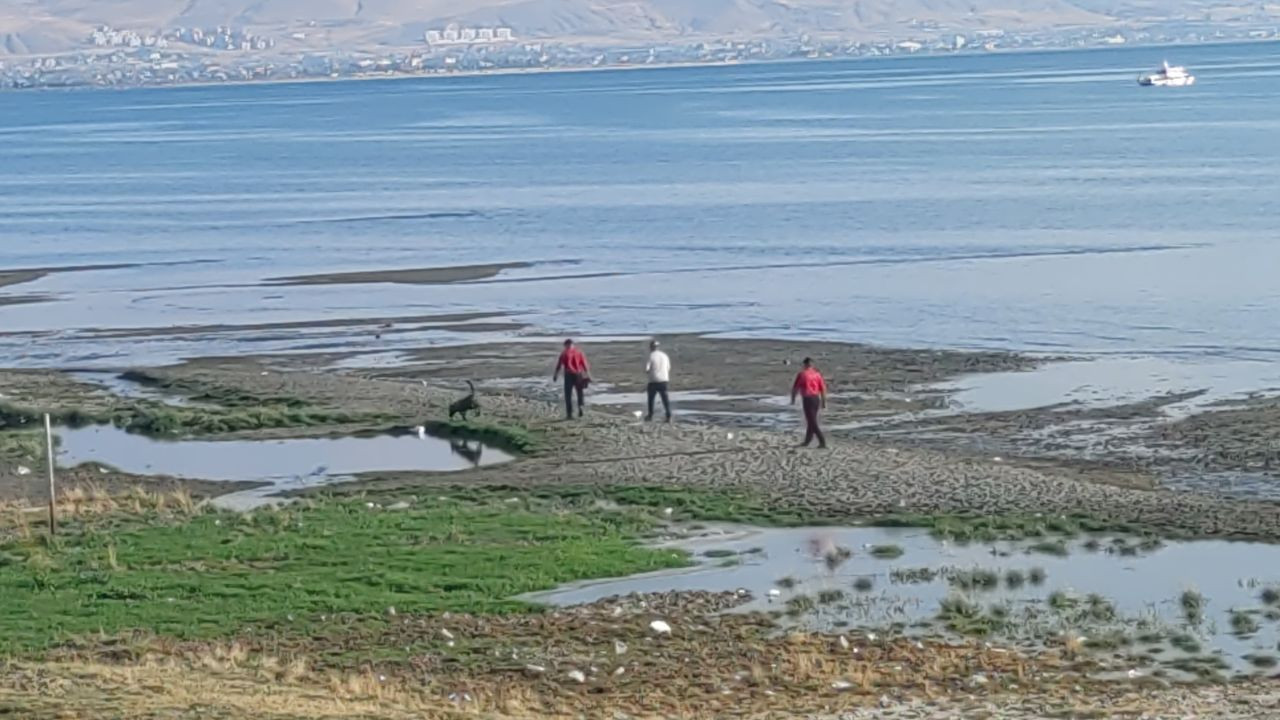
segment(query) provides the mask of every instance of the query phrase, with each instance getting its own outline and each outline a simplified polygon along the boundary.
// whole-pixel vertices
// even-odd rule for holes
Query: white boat
[[[1187,72],[1186,68],[1181,66],[1170,66],[1167,62],[1163,62],[1161,69],[1154,72],[1141,75],[1138,79],[1138,84],[1144,86],[1159,86],[1178,87],[1194,85],[1195,77]]]

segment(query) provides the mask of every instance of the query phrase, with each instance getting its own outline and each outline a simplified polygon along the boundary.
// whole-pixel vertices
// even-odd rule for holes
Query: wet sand
[[[1029,369],[1044,361],[1009,353],[908,350],[842,343],[733,339],[691,335],[662,336],[661,347],[671,357],[675,374],[672,389],[706,391],[722,396],[785,397],[804,357],[812,357],[828,379],[832,395],[842,400],[834,404],[860,416],[898,412],[940,405],[943,394],[916,391],[915,386],[938,382],[963,374]],[[409,353],[406,367],[384,371],[389,375],[404,374],[453,379],[550,378],[559,349],[558,340],[544,343],[496,343],[421,350]],[[648,352],[648,340],[596,342],[589,338],[579,340],[591,363],[593,382],[607,385],[610,392],[634,393],[645,390],[644,366]],[[699,404],[702,409],[779,412],[779,405],[739,399],[709,400]]]
[[[358,492],[364,489],[466,483],[527,487],[549,484],[671,485],[705,489],[749,491],[779,508],[850,521],[894,513],[1085,514],[1116,523],[1129,523],[1178,534],[1280,540],[1280,505],[1240,501],[1198,493],[1142,490],[1080,479],[1077,473],[1049,461],[1026,467],[992,457],[854,437],[840,438],[829,451],[795,449],[795,431],[733,430],[707,423],[644,424],[627,412],[591,407],[585,420],[564,422],[557,389],[547,377],[539,387],[511,389],[498,381],[509,373],[486,377],[471,367],[484,408],[483,422],[525,426],[545,439],[539,451],[514,463],[447,476],[418,473],[374,473],[353,484],[332,486],[328,490]],[[292,397],[320,407],[377,408],[410,424],[445,418],[447,404],[466,392],[456,367],[435,365],[377,371],[332,372],[318,358],[316,368],[306,369],[307,358],[244,358],[208,359],[150,371],[156,378],[181,381],[184,387],[223,389],[265,397]],[[526,357],[517,361],[517,347],[488,348],[508,362],[535,367],[547,358],[525,345],[516,344]],[[454,348],[456,363],[495,360],[471,348]],[[846,353],[862,355],[854,345]],[[970,363],[957,357],[946,363]]]
[[[344,490],[464,482],[520,486],[544,484],[668,485],[749,491],[782,508],[849,520],[896,513],[1082,513],[1176,533],[1280,540],[1280,504],[1240,501],[1218,496],[1210,486],[1187,492],[1157,490],[1169,468],[1152,457],[1134,463],[1131,449],[1115,447],[1114,456],[1013,442],[1062,423],[1149,423],[1169,397],[1112,408],[1049,408],[1015,413],[945,414],[946,394],[921,390],[919,386],[967,373],[1030,368],[1043,360],[1006,354],[900,350],[853,345],[675,336],[663,340],[675,363],[675,388],[713,392],[701,405],[734,407],[740,415],[720,417],[678,406],[675,425],[645,424],[632,414],[640,405],[590,406],[586,420],[563,423],[560,388],[550,377],[559,344],[553,340],[473,345],[419,350],[393,367],[333,369],[335,354],[201,359],[147,371],[154,379],[176,381],[182,388],[234,392],[238,397],[293,398],[313,407],[389,413],[404,427],[445,418],[447,404],[465,393],[465,379],[476,381],[484,408],[483,422],[526,427],[546,438],[540,451],[513,464],[447,476],[412,473],[375,473]],[[1217,447],[1220,438],[1233,438],[1221,454],[1239,460],[1265,456],[1280,420],[1276,404],[1260,400],[1245,408],[1230,406],[1163,428],[1188,438],[1170,457],[1183,458],[1197,443]],[[814,356],[831,381],[833,399],[829,419],[867,423],[835,433],[830,451],[797,450],[798,416],[784,401],[800,357]],[[588,395],[642,389],[644,341],[585,343],[597,382]],[[55,372],[0,373],[9,396],[52,399],[64,406],[91,389]],[[349,427],[239,433],[241,438],[334,434]],[[1,469],[0,487],[10,478],[11,469]],[[714,393],[740,399],[715,400]]]
[[[82,272],[86,271],[120,269],[139,266],[135,263],[127,263],[123,264],[107,264],[17,269],[0,269],[0,288],[32,282],[57,273]]]
[[[0,296],[0,307],[27,304],[34,304],[51,301],[54,297],[47,295],[32,294],[30,295],[18,295]]]
[[[507,313],[495,312],[466,313],[300,321],[246,324],[218,324],[141,328],[112,328],[95,330],[89,333],[90,337],[105,338],[128,338],[165,337],[194,334],[236,333],[334,328],[352,328],[367,327],[373,330],[395,331],[409,325],[415,330],[447,329],[451,331],[494,332],[516,330],[526,326],[521,323],[498,322],[480,323],[475,321],[494,320],[508,317]]]
[[[447,284],[482,280],[495,277],[505,270],[530,268],[534,264],[523,262],[478,265],[350,272],[278,277],[266,279],[263,284],[281,286],[371,284],[381,283],[426,285]]]

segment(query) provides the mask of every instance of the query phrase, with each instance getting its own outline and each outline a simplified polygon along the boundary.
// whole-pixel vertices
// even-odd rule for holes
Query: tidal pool
[[[511,461],[512,455],[478,441],[406,434],[382,434],[350,437],[261,440],[158,439],[125,432],[112,426],[92,426],[83,428],[58,428],[58,464],[66,468],[88,463],[101,463],[128,473],[208,480],[279,482],[318,479],[376,471],[419,471],[450,472]]]
[[[1144,674],[1170,665],[1192,674],[1196,666],[1243,673],[1268,670],[1280,638],[1280,546],[1226,541],[1167,542],[1109,536],[1046,541],[955,544],[918,529],[856,527],[776,529],[723,527],[663,544],[693,553],[698,567],[571,585],[525,598],[554,605],[582,604],[615,595],[676,590],[697,591],[750,590],[754,599],[740,610],[770,612],[783,621],[825,631],[854,628],[911,632],[981,632],[994,639],[1031,647],[1070,641]]]

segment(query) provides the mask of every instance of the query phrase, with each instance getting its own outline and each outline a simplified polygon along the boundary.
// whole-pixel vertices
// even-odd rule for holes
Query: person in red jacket
[[[816,436],[820,448],[827,448],[826,440],[819,426],[819,411],[826,408],[827,400],[827,387],[821,374],[814,366],[811,358],[804,358],[803,369],[796,375],[791,394],[791,405],[795,404],[797,395],[801,396],[806,425],[806,433],[803,447],[807,447]]]
[[[583,352],[576,347],[572,339],[565,339],[564,344],[564,349],[559,358],[553,377],[553,382],[558,379],[562,371],[564,375],[564,392],[566,411],[566,419],[573,419],[573,395],[576,391],[578,405],[578,417],[582,417],[584,405],[584,391],[590,380],[589,375],[590,371],[588,362]]]

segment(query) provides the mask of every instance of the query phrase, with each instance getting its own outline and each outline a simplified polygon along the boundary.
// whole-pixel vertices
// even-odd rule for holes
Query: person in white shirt
[[[650,351],[646,367],[646,371],[648,375],[647,396],[648,400],[648,412],[645,421],[651,421],[653,417],[655,396],[660,395],[666,415],[666,421],[671,422],[671,411],[668,393],[670,377],[671,362],[667,354],[659,349],[659,342],[655,340],[650,343]]]

